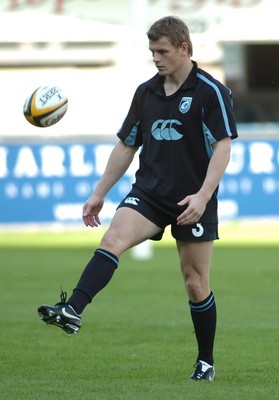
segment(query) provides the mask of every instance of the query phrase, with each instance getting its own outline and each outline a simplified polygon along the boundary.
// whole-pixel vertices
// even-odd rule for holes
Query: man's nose
[[[159,54],[155,52],[154,51],[153,58],[153,62],[156,63],[159,61]]]

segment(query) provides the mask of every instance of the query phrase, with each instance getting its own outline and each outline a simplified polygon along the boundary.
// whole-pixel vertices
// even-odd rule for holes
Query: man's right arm
[[[120,140],[113,149],[104,172],[94,191],[83,207],[83,219],[86,226],[96,227],[101,224],[99,217],[99,213],[103,206],[105,197],[108,192],[124,174],[127,170],[131,163],[138,148],[139,147],[131,147],[126,145]]]

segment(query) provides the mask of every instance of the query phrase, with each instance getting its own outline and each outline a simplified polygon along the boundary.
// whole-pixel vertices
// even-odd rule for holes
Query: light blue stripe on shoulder
[[[217,97],[219,101],[223,117],[225,126],[227,131],[228,136],[233,136],[229,125],[228,118],[225,106],[222,95],[217,85],[203,75],[199,73],[197,73],[197,77],[202,80],[209,85],[214,89],[217,95]]]

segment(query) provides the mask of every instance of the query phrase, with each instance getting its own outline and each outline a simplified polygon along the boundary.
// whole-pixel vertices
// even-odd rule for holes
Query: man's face
[[[162,37],[157,41],[153,41],[149,40],[149,48],[152,54],[153,61],[158,70],[158,73],[162,76],[172,75],[180,69],[184,65],[185,61],[185,50],[187,53],[187,44],[183,43],[181,47],[179,48],[174,47],[166,37]]]

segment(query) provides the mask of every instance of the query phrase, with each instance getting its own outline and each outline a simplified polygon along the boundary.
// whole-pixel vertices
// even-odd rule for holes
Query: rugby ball
[[[62,90],[56,86],[40,86],[30,95],[27,98],[24,104],[23,111],[25,117],[28,122],[37,127],[49,127],[59,122],[66,112],[68,107],[68,100]]]

